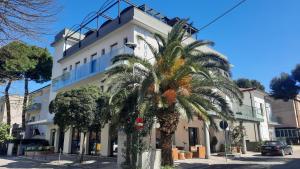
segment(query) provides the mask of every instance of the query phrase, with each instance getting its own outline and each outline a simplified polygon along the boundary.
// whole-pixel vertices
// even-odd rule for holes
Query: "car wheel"
[[[293,154],[293,150],[290,150],[289,155],[292,155]]]
[[[281,153],[280,155],[282,156],[285,156],[285,152],[282,148]]]

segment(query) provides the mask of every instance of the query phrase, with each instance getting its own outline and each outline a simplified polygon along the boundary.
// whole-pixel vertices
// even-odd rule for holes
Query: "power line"
[[[197,33],[202,30],[206,28],[214,23],[229,13],[241,5],[248,0],[241,0],[241,1],[229,9],[224,12],[220,15],[214,19],[212,20],[208,23],[203,26],[196,31],[195,33]],[[190,37],[192,36],[190,35],[188,36],[184,39],[183,40],[183,41],[189,38]]]

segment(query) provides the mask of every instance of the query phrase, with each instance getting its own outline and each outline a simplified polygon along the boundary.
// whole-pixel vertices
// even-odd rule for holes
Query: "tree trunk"
[[[173,166],[172,148],[172,134],[164,133],[166,132],[161,132],[161,140],[162,156],[162,166]]]
[[[6,86],[5,91],[5,100],[6,104],[7,118],[7,123],[10,127],[11,123],[11,111],[10,104],[9,91],[12,81],[13,80],[9,80]]]
[[[178,113],[162,112],[164,113],[159,113],[159,115],[157,117],[160,124],[161,141],[162,153],[162,166],[173,166],[174,163],[172,155],[172,136],[175,132],[176,131],[179,120],[179,115]]]
[[[24,96],[23,101],[22,116],[22,130],[24,131],[26,130],[25,119],[27,106],[28,96],[28,92],[29,94],[28,89],[28,80],[29,82],[28,78],[25,78],[24,83]]]
[[[86,136],[86,132],[84,132],[83,136],[82,149],[81,155],[80,158],[80,163],[84,162],[83,161],[83,159],[85,151],[85,147],[86,143],[85,145]]]

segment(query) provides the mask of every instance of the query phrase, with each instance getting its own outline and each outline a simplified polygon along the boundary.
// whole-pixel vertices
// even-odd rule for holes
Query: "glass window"
[[[87,63],[87,58],[84,58],[84,64]]]
[[[101,55],[105,55],[105,49],[102,49],[101,51]]]
[[[69,71],[73,70],[72,69],[72,65],[69,66]]]
[[[67,72],[67,68],[66,66],[63,70],[63,74]]]

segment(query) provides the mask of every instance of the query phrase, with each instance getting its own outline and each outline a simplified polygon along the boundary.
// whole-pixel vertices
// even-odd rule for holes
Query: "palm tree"
[[[225,58],[213,52],[204,52],[200,50],[202,46],[211,45],[213,42],[205,41],[195,41],[184,46],[183,41],[188,33],[185,29],[186,21],[182,20],[173,26],[172,30],[168,33],[167,37],[157,34],[153,35],[157,42],[158,48],[156,48],[139,35],[139,40],[143,41],[148,45],[154,56],[152,60],[148,60],[134,55],[121,55],[116,58],[119,59],[127,60],[127,64],[119,65],[107,71],[111,78],[111,83],[116,88],[115,92],[123,92],[131,86],[133,91],[137,91],[137,108],[141,114],[149,111],[153,112],[160,126],[162,154],[162,166],[173,165],[172,152],[172,136],[176,129],[181,116],[191,120],[196,116],[200,117],[205,121],[209,121],[214,122],[209,112],[212,111],[224,119],[233,119],[233,114],[225,98],[226,95],[234,98],[241,103],[242,95],[237,86],[228,78],[223,75],[224,72],[230,75],[230,64]],[[137,77],[140,77],[140,81],[136,81]]]

